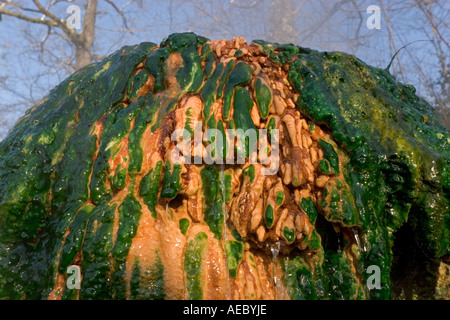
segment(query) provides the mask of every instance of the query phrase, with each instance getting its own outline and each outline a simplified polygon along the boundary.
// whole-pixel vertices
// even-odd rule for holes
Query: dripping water
[[[370,242],[366,241],[364,241],[363,246],[364,253],[365,252],[369,252],[371,249]]]
[[[337,249],[336,247],[337,253],[341,254],[343,249],[342,246],[342,239],[341,241],[342,234],[341,229],[337,224],[333,224],[332,226],[335,233],[335,237],[332,237],[333,241],[336,240]]]
[[[366,250],[362,247],[360,237],[357,229],[355,228],[352,229],[357,246],[358,252],[358,254]]]
[[[370,251],[371,249],[370,242],[368,241],[364,241],[364,237],[362,242],[359,230],[357,228],[353,228],[353,232],[356,244],[357,244],[358,252],[359,253],[364,252],[366,253]]]
[[[340,255],[342,253],[342,249],[341,238],[339,234],[337,234],[337,251]]]
[[[272,254],[272,261],[276,261],[275,260],[279,254],[280,250],[280,242],[278,241],[275,243],[271,244],[267,243],[267,245],[269,248]]]
[[[274,285],[275,283],[274,290],[274,296],[275,300],[280,300],[281,298],[282,287],[281,286],[281,279],[277,278],[277,277],[273,268],[272,270],[273,274],[272,274]],[[270,243],[272,244],[267,243],[266,245],[270,250],[272,254],[272,262],[276,262],[276,260],[279,254],[280,250],[280,242],[278,241],[275,243]],[[275,263],[272,264],[275,265]]]

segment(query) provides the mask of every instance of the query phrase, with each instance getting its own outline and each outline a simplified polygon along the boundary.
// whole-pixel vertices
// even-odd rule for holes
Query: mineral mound
[[[212,41],[191,33],[172,34],[159,45],[149,42],[123,48],[102,61],[87,66],[67,78],[21,118],[0,146],[0,299],[344,299],[447,298],[450,239],[450,134],[436,119],[427,101],[415,95],[414,87],[397,82],[386,70],[371,67],[352,55],[339,52],[320,52],[298,46],[258,41],[249,44],[242,38]],[[229,138],[228,131],[245,133]],[[206,153],[215,161],[207,161]]]

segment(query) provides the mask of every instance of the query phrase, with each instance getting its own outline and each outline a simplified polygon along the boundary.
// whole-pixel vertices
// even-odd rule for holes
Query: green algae
[[[184,235],[186,235],[188,229],[190,224],[189,220],[185,218],[183,218],[179,220],[179,224],[180,232]]]
[[[128,255],[132,240],[136,234],[139,222],[142,212],[142,208],[140,202],[131,194],[129,194],[118,208],[119,216],[119,226],[117,234],[112,252],[112,257],[118,260],[125,260]]]
[[[236,229],[233,229],[233,231],[231,233],[234,238],[235,239],[239,241],[242,241],[242,238],[239,233]]]
[[[149,74],[147,70],[143,69],[137,73],[129,83],[128,85],[128,89],[127,93],[129,100],[133,100],[138,97],[138,95],[140,91],[146,82],[148,78]]]
[[[265,217],[265,223],[268,228],[271,228],[273,224],[274,218],[273,208],[272,205],[268,204],[266,209],[264,219]]]
[[[253,105],[253,101],[248,91],[244,88],[237,88],[235,93],[234,100],[234,110],[233,117],[236,130],[240,144],[236,147],[237,149],[237,154],[245,158],[249,156],[256,147],[257,139],[250,139],[249,135],[257,133],[257,131],[250,114],[250,111]]]
[[[258,78],[256,81],[255,86],[255,96],[256,100],[259,110],[261,118],[265,119],[268,117],[269,111],[269,107],[272,101],[272,93],[270,89],[261,79],[262,78]]]
[[[216,94],[219,80],[222,75],[224,71],[224,63],[219,63],[212,74],[207,79],[201,90],[202,99],[205,103],[203,110],[203,112],[205,119],[209,119],[210,115],[211,106],[216,100]]]
[[[223,231],[224,216],[223,207],[223,197],[222,174],[213,164],[205,167],[200,171],[203,189],[204,215],[204,219],[213,233],[216,239],[221,239]]]
[[[184,266],[185,271],[186,275],[186,285],[188,292],[188,300],[199,300],[203,299],[203,293],[202,268],[205,255],[209,245],[208,238],[205,232],[199,232],[193,239],[188,242],[185,255]]]
[[[126,259],[142,213],[142,205],[147,205],[153,218],[157,218],[155,206],[160,198],[174,199],[180,190],[181,166],[160,161],[142,179],[138,190],[143,203],[129,193],[116,204],[112,200],[128,178],[133,182],[141,172],[144,154],[141,144],[144,132],[149,125],[153,132],[160,127],[184,94],[199,94],[205,104],[203,111],[206,125],[224,131],[226,127],[246,130],[255,128],[250,116],[252,99],[247,89],[253,69],[242,62],[217,63],[210,46],[205,44],[199,54],[198,48],[207,40],[191,33],[170,35],[158,48],[152,42],[123,48],[102,61],[85,67],[72,75],[51,91],[44,101],[21,118],[0,146],[0,298],[19,299],[45,299],[54,287],[57,272],[65,274],[68,266],[80,262],[83,276],[80,290],[64,290],[62,299],[122,299],[126,297]],[[311,132],[318,124],[333,135],[331,141],[319,141],[325,157],[319,164],[320,172],[337,177],[325,185],[323,198],[315,204],[310,197],[302,199],[300,205],[314,227],[310,236],[305,238],[310,259],[301,254],[280,257],[285,275],[283,280],[291,299],[387,299],[392,296],[391,271],[394,260],[393,245],[398,229],[403,226],[411,227],[411,239],[425,255],[433,259],[449,256],[450,250],[450,134],[437,120],[427,102],[416,95],[413,87],[399,83],[385,70],[374,68],[350,55],[337,52],[320,52],[296,46],[254,41],[272,62],[280,66],[289,64],[289,81],[299,96],[297,107],[308,118]],[[207,166],[201,171],[205,220],[216,238],[222,239],[224,218],[223,203],[231,201],[231,173],[221,173],[215,166]],[[155,266],[143,271],[138,258],[134,261],[129,293],[133,299],[164,299],[164,266],[157,255]],[[185,267],[189,299],[203,298],[202,263],[208,244],[207,234],[201,233],[189,241],[186,250]],[[270,89],[258,78],[253,92],[261,117],[266,120],[269,133],[278,126],[275,117],[267,118],[271,97]],[[232,277],[241,260],[240,237],[233,229],[235,241],[228,243],[227,264]],[[182,61],[175,74],[178,86],[174,92],[167,92],[168,57],[179,51]],[[365,286],[369,274],[365,271],[369,265],[380,266],[382,289],[368,290]],[[119,166],[112,173],[109,164],[123,148],[122,141],[128,137],[126,167]],[[211,107],[219,98],[224,100],[224,122],[215,120]],[[148,75],[156,78],[153,93],[138,97]],[[267,228],[273,225],[273,208],[268,204],[264,217]],[[249,166],[242,172],[252,183],[255,177],[254,166]],[[187,235],[189,225],[181,218],[179,231]],[[117,235],[113,238],[116,210],[119,216]],[[347,255],[350,251],[357,271],[355,275]],[[143,62],[145,68],[134,75],[135,67]],[[285,239],[292,239],[292,231],[286,230]],[[343,231],[337,232],[330,226],[339,226]],[[277,206],[282,203],[277,194]]]
[[[135,300],[164,300],[166,296],[164,286],[164,266],[161,260],[159,252],[155,251],[155,260],[152,266],[148,269],[144,269],[141,267],[139,258],[136,258],[133,267],[130,284],[130,299]]]
[[[327,169],[323,168],[329,172],[326,173],[330,174],[339,175],[339,159],[337,154],[332,145],[320,139],[319,140],[319,145],[323,148],[324,152],[324,157],[327,162],[327,165],[321,167],[328,167]],[[322,170],[323,169],[319,167],[319,169],[321,169]]]
[[[230,118],[230,110],[232,97],[234,89],[238,86],[245,85],[250,82],[253,70],[252,68],[243,62],[238,62],[234,68],[230,73],[225,86],[224,93],[223,119],[223,120],[227,122]],[[253,100],[250,99],[253,106]],[[227,66],[230,65],[231,60]]]
[[[74,220],[70,226],[70,231],[64,242],[64,246],[62,247],[58,269],[59,273],[65,273],[67,269],[74,261],[76,254],[80,252],[81,250],[87,223],[92,212],[95,207],[88,205],[81,209],[76,215]]]
[[[255,178],[255,166],[253,165],[249,165],[242,171],[243,175],[248,177],[250,182],[250,183],[254,183],[253,182]]]
[[[284,192],[282,191],[277,191],[276,194],[276,205],[279,206],[284,202]]]
[[[158,199],[158,195],[160,186],[160,181],[162,166],[162,161],[158,161],[154,168],[151,168],[148,174],[144,176],[145,177],[141,180],[140,189],[140,193],[139,191],[140,196],[144,198],[144,202],[148,207],[150,211],[153,218],[157,218],[157,215],[155,207]]]
[[[127,172],[127,168],[121,168],[121,167],[120,163],[116,170],[116,173],[112,176],[110,178],[111,185],[113,189],[120,190],[124,188],[125,186]]]
[[[48,295],[55,279],[54,275],[58,266],[57,260],[65,232],[79,209],[89,198],[91,193],[96,204],[109,193],[103,188],[101,181],[107,181],[107,168],[99,163],[108,159],[106,150],[99,153],[98,162],[94,163],[97,137],[91,131],[95,123],[106,114],[116,117],[119,113],[112,111],[119,101],[125,97],[128,82],[136,65],[144,59],[156,44],[144,43],[139,46],[128,47],[124,54],[120,50],[101,62],[86,67],[69,77],[49,93],[45,101],[19,121],[9,136],[0,145],[0,170],[1,180],[11,182],[0,187],[2,191],[0,198],[0,215],[1,225],[6,226],[0,233],[1,250],[0,259],[0,296],[15,299],[28,297],[37,299]],[[92,278],[92,293],[99,293],[96,297],[101,297],[104,291],[100,282],[96,280],[103,272],[97,272],[107,261],[100,261],[83,269],[84,275],[90,276],[91,271],[96,273],[96,279]],[[106,132],[102,137],[101,145],[107,146],[106,140],[116,138],[122,132],[118,125],[115,138]],[[73,248],[66,247],[62,250],[71,256],[76,249],[79,241],[72,241]],[[96,175],[93,189],[89,189],[89,178],[92,172],[97,170],[100,175]],[[22,258],[16,262],[16,257],[19,252]],[[16,140],[12,135],[20,135],[22,138]],[[50,204],[49,197],[50,191],[53,197]],[[97,215],[95,209],[90,218]],[[102,235],[107,239],[107,232]],[[86,296],[82,289],[81,296]],[[102,204],[97,208],[105,208]]]
[[[314,201],[309,197],[307,198],[302,198],[300,205],[300,206],[304,212],[308,215],[309,220],[313,226],[315,224],[318,214]]]
[[[159,99],[152,96],[152,94],[149,94],[145,96],[140,96],[138,102],[140,104],[141,110],[137,116],[136,116],[133,128],[129,134],[128,151],[130,159],[130,162],[128,166],[128,171],[131,173],[140,173],[142,165],[142,160],[144,156],[143,151],[141,144],[144,132],[149,124],[153,123],[154,119],[159,107]]]
[[[353,56],[337,52],[327,53],[312,52],[298,55],[298,59],[290,63],[289,80],[301,96],[297,102],[300,109],[315,122],[329,127],[339,148],[345,152],[349,160],[344,167],[345,185],[350,186],[339,189],[332,187],[327,191],[335,203],[339,197],[349,204],[347,217],[340,221],[346,225],[357,224],[361,229],[363,242],[370,245],[371,249],[360,253],[358,260],[360,268],[373,264],[380,266],[382,270],[382,280],[386,285],[383,289],[370,291],[371,298],[389,298],[389,270],[392,260],[392,250],[394,231],[407,220],[417,227],[416,239],[424,250],[437,257],[447,254],[449,247],[449,236],[444,226],[450,215],[443,191],[448,187],[438,182],[444,178],[448,169],[450,149],[444,145],[448,134],[432,114],[430,106],[422,99],[418,98],[410,88],[397,82],[385,71],[368,66]],[[337,174],[336,157],[330,147],[321,142],[322,147],[332,156],[327,158],[333,173]],[[420,121],[420,114],[427,114],[429,122]],[[335,221],[337,211],[328,218]],[[437,133],[443,134],[441,140]],[[438,148],[440,142],[444,148]],[[419,206],[422,210],[414,211]],[[362,274],[364,282],[367,277]],[[321,169],[326,170],[323,163]]]
[[[171,164],[170,161],[166,161],[165,166],[163,181],[161,192],[161,198],[167,198],[171,199],[175,198],[181,188],[181,183],[180,176],[182,168],[180,164],[177,163]]]
[[[293,229],[287,228],[289,227],[284,227],[283,232],[284,237],[286,240],[288,244],[293,242],[295,239],[295,230]]]
[[[232,278],[236,278],[239,265],[241,261],[244,257],[244,246],[242,242],[237,241],[227,240],[225,246],[225,250],[227,263],[227,267],[230,275]]]
[[[113,235],[114,217],[116,208],[113,206],[101,205],[94,208],[86,228],[82,256],[81,268],[83,271],[83,278],[81,284],[80,299],[112,299],[111,283],[109,275],[112,264],[110,258],[111,252],[114,246],[113,239]]]

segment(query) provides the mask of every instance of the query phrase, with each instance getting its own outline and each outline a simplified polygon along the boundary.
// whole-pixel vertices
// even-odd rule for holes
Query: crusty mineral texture
[[[87,66],[67,78],[21,118],[0,146],[0,298],[11,299],[380,299],[449,299],[450,215],[450,134],[435,118],[428,103],[415,95],[415,88],[397,82],[387,71],[372,67],[351,55],[339,52],[319,52],[299,46],[258,41],[248,43],[242,38],[210,41],[192,33],[172,34],[159,45],[148,43],[123,48],[102,61]],[[231,137],[228,132],[244,132]]]

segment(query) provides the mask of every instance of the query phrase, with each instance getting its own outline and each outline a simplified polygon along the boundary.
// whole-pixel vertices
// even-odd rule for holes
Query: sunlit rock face
[[[211,41],[191,33],[169,35],[159,46],[150,42],[123,48],[102,61],[85,67],[66,79],[21,119],[0,146],[0,298],[16,299],[369,299],[447,297],[448,271],[442,261],[449,261],[450,199],[450,135],[435,118],[428,103],[415,95],[415,88],[398,83],[387,71],[370,67],[354,56],[338,52],[319,52],[298,46],[256,41],[249,44],[242,38]]]

